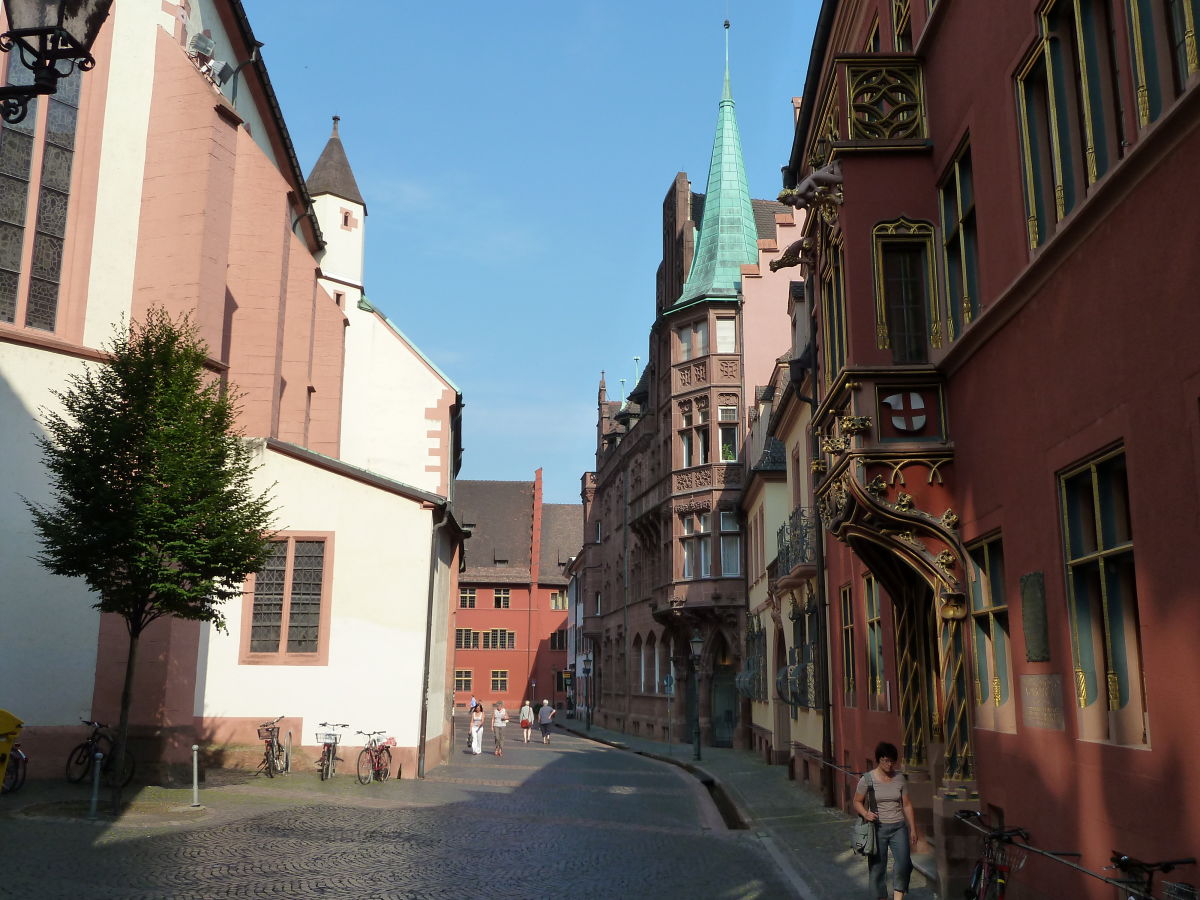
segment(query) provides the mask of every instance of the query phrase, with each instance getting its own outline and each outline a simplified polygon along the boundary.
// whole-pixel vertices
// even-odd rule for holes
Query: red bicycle
[[[983,844],[980,858],[976,862],[964,893],[965,900],[1004,900],[1010,873],[1017,871],[1025,864],[1026,854],[1013,842],[1016,837],[1028,842],[1030,836],[1024,828],[991,829],[968,820],[981,818],[981,814],[974,810],[962,810],[956,813],[956,817],[983,833]]]
[[[357,731],[367,738],[366,744],[360,752],[357,762],[357,777],[360,784],[367,785],[373,779],[382,783],[390,776],[391,759],[390,747],[397,746],[394,737],[390,737],[386,740],[381,740],[376,736],[383,735],[383,731],[367,732]]]

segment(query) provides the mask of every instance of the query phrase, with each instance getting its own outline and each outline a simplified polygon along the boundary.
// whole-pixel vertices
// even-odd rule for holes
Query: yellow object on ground
[[[0,783],[3,783],[13,744],[18,737],[24,722],[11,713],[0,709]]]

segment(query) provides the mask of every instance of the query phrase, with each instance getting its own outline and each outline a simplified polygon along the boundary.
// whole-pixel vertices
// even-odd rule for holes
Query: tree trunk
[[[111,764],[108,768],[112,775],[112,806],[113,815],[119,815],[121,807],[122,781],[121,775],[127,750],[127,739],[132,690],[140,632],[130,631],[129,647],[125,677],[121,696],[119,720]]]

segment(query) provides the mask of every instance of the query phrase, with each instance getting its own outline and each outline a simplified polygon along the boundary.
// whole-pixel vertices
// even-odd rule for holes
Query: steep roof
[[[534,482],[457,480],[455,504],[462,523],[471,523],[472,535],[464,544],[465,567],[459,582],[490,581],[529,582],[533,517]]]
[[[792,208],[777,201],[753,198],[751,202],[757,237],[760,240],[774,240],[778,237],[777,225],[775,215],[781,213],[792,213]],[[693,216],[697,219],[702,219],[705,202],[705,194],[692,192],[691,196]]]
[[[542,584],[565,585],[568,580],[565,574],[565,568],[571,558],[578,555],[582,546],[584,522],[582,504],[543,504],[541,542],[538,581]]]
[[[358,187],[339,135],[339,125],[340,117],[335,115],[333,119],[332,134],[308,177],[307,182],[310,195],[331,194],[363,206],[365,211],[366,205]]]
[[[691,303],[707,297],[736,297],[741,283],[741,266],[758,262],[758,230],[749,192],[730,84],[728,65],[726,61],[723,91],[719,105],[718,118],[695,254],[686,282],[676,306]]]

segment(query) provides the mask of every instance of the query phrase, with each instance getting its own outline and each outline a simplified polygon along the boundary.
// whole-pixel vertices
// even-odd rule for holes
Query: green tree
[[[49,478],[53,502],[45,507],[26,500],[40,538],[39,562],[52,573],[82,578],[99,598],[93,607],[123,617],[130,638],[112,772],[122,772],[139,638],[151,623],[165,616],[209,622],[224,630],[223,603],[240,592],[240,583],[266,560],[273,512],[269,491],[255,492],[253,451],[235,430],[238,396],[207,368],[208,348],[187,316],[175,322],[163,309],[154,308],[140,322],[121,327],[105,349],[111,358],[71,377],[65,390],[54,392],[63,412],[44,410],[46,435],[38,439]],[[113,777],[114,812],[120,805],[121,779]]]

